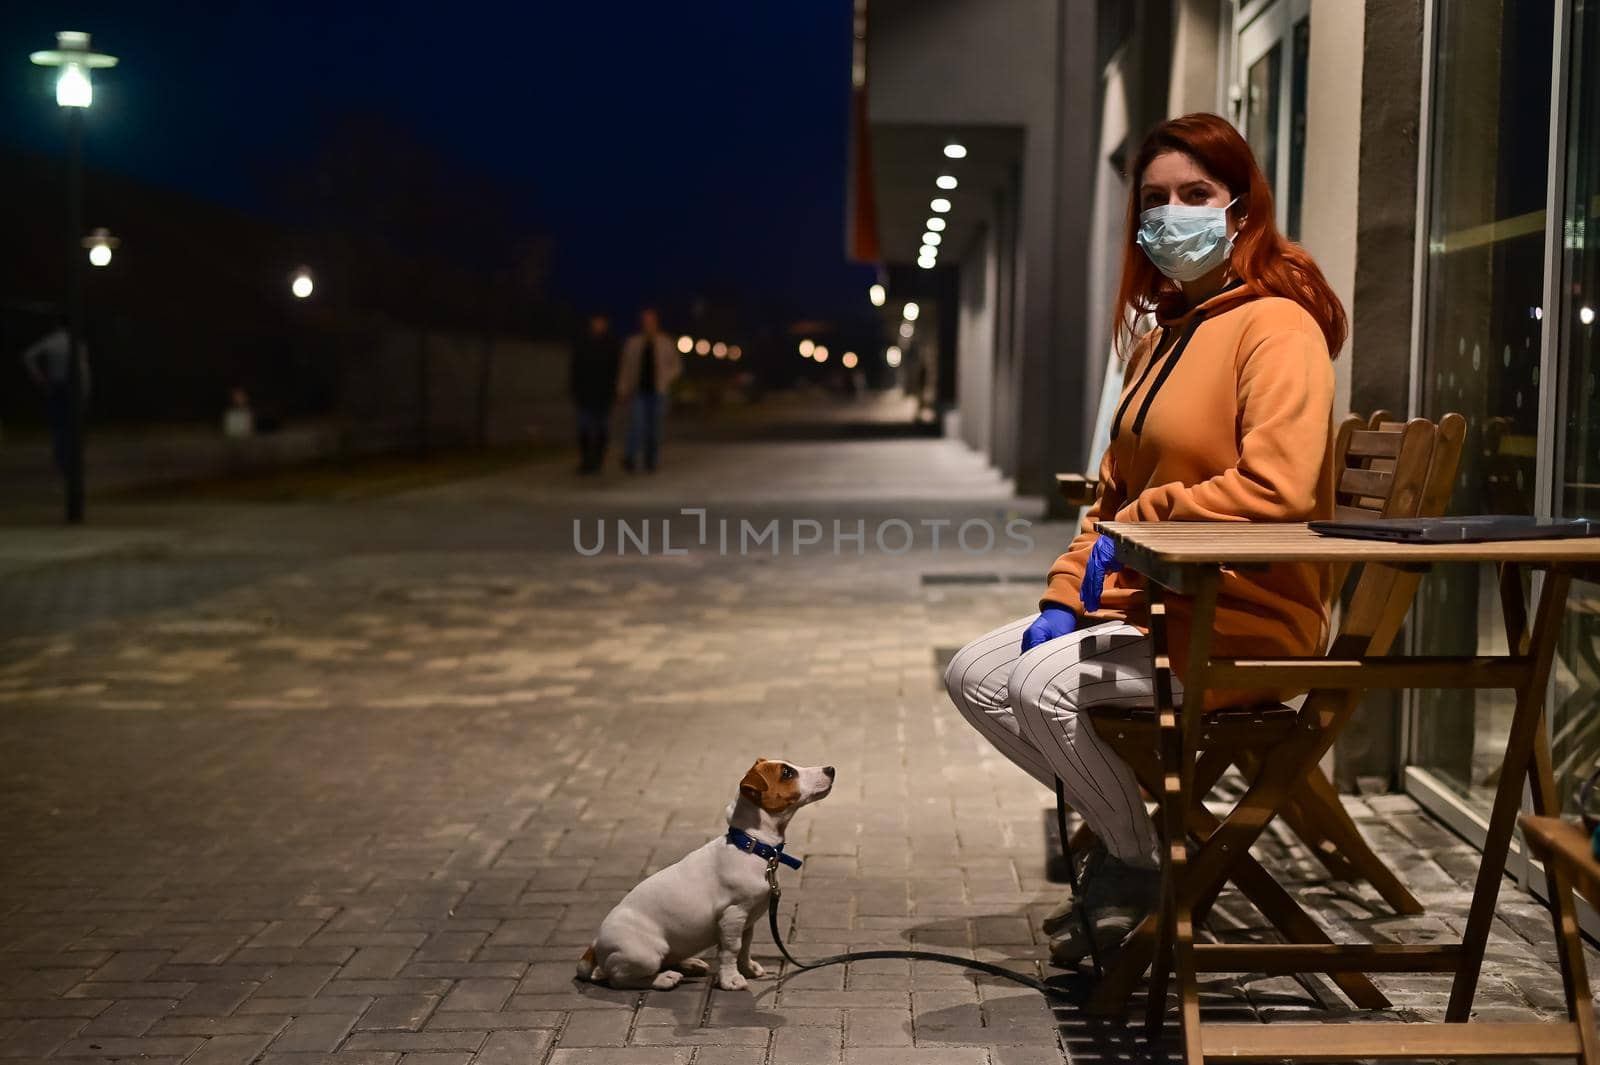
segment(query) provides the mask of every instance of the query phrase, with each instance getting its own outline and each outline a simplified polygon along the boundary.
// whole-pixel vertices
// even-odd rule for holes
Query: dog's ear
[[[768,783],[765,777],[760,771],[766,759],[758,759],[752,766],[741,781],[739,789],[742,796],[760,805],[762,801],[762,796],[768,789]]]

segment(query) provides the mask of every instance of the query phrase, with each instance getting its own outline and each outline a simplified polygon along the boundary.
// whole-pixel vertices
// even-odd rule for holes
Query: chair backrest
[[[1426,418],[1415,418],[1403,423],[1392,420],[1390,412],[1379,410],[1365,419],[1353,414],[1347,416],[1337,430],[1333,452],[1335,487],[1335,517],[1340,520],[1441,516],[1446,510],[1465,435],[1465,420],[1460,414],[1448,413],[1436,424]],[[1334,567],[1331,588],[1341,589],[1349,566]]]
[[[1466,426],[1465,418],[1455,413],[1445,414],[1437,424],[1419,417],[1402,424],[1387,420],[1386,412],[1378,412],[1365,421],[1352,415],[1340,426],[1335,447],[1336,514],[1341,517],[1435,517],[1445,513],[1459,464]],[[1388,566],[1364,564],[1330,652],[1344,656],[1385,655],[1407,614],[1420,576]],[[1335,568],[1333,589],[1341,587],[1349,569]]]

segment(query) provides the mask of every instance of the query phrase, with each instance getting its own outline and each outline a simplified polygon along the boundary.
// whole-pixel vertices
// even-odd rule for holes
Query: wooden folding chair
[[[1392,420],[1388,411],[1376,411],[1366,419],[1351,413],[1337,429],[1333,454],[1336,494],[1335,516],[1341,518],[1437,516],[1445,513],[1466,422],[1458,415],[1447,415],[1436,428],[1455,450],[1438,454],[1439,468],[1430,473],[1430,483],[1438,486],[1431,494],[1404,483],[1397,485],[1393,475],[1405,448],[1408,464],[1418,461],[1411,452],[1427,447],[1430,459],[1436,431],[1431,423],[1414,429]],[[1313,766],[1279,814],[1286,826],[1299,837],[1334,879],[1350,881],[1367,880],[1394,911],[1408,916],[1423,913],[1423,905],[1364,839],[1320,766]],[[1239,745],[1231,762],[1252,779],[1260,768],[1253,745]],[[1084,825],[1072,838],[1072,851],[1088,844],[1093,836]],[[1331,574],[1330,588],[1336,598],[1348,574],[1341,568]],[[1285,706],[1280,712],[1294,713]]]
[[[1199,729],[1193,773],[1195,799],[1184,824],[1161,826],[1168,839],[1187,833],[1203,846],[1188,870],[1195,922],[1204,918],[1227,880],[1232,880],[1289,943],[1309,945],[1308,957],[1333,943],[1320,927],[1247,851],[1268,823],[1291,806],[1310,836],[1326,840],[1346,858],[1370,852],[1329,785],[1306,784],[1313,777],[1326,784],[1317,764],[1355,710],[1361,692],[1336,689],[1312,691],[1300,711],[1281,704],[1221,709],[1205,715]],[[1340,477],[1341,516],[1359,512],[1395,516],[1442,513],[1457,469],[1466,422],[1453,413],[1436,424],[1420,417],[1400,426],[1380,421],[1363,429],[1361,419],[1349,418],[1339,430]],[[1388,651],[1410,606],[1420,575],[1387,566],[1364,566],[1329,652],[1341,659],[1383,655]],[[1096,730],[1126,760],[1149,793],[1163,794],[1161,745],[1172,740],[1153,709],[1091,708],[1088,715]],[[1089,1007],[1094,1012],[1121,1013],[1145,964],[1155,959],[1149,1003],[1151,1025],[1159,1024],[1164,1007],[1168,957],[1157,957],[1157,917],[1148,917],[1124,946],[1123,957],[1101,982]],[[1251,785],[1225,821],[1219,821],[1200,801],[1232,763],[1247,765]],[[1331,971],[1331,978],[1358,1008],[1388,1008],[1389,1002],[1363,972]],[[1165,608],[1152,608],[1151,629],[1165,626]],[[1159,938],[1162,951],[1170,950],[1173,929]],[[1165,667],[1157,669],[1157,688],[1168,683]],[[1209,616],[1214,603],[1214,599],[1196,614]],[[1170,705],[1170,686],[1160,700]]]

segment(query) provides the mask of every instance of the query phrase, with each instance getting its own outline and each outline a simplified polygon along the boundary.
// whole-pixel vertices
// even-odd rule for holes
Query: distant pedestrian
[[[679,356],[673,341],[660,331],[658,314],[654,308],[647,307],[640,311],[640,332],[629,337],[623,346],[616,393],[618,402],[628,404],[629,419],[623,466],[629,473],[638,470],[641,457],[645,471],[652,472],[657,468],[667,392],[680,371]]]
[[[569,382],[569,391],[576,413],[580,454],[578,473],[585,475],[597,473],[601,469],[608,440],[610,418],[617,386],[620,346],[605,315],[596,313],[590,316],[585,334],[573,344]]]
[[[46,416],[51,434],[53,459],[63,477],[68,476],[74,409],[69,384],[71,337],[65,325],[60,325],[39,339],[22,353],[21,360],[29,376],[44,393],[46,404]],[[89,391],[89,373],[86,345],[80,340],[78,346],[80,399],[86,399]]]

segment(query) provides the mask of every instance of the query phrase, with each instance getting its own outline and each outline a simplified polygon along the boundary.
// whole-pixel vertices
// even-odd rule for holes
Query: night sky
[[[333,122],[347,114],[379,115],[455,162],[514,186],[525,203],[527,222],[555,238],[551,290],[583,306],[626,308],[646,299],[676,300],[700,291],[730,293],[798,315],[860,317],[871,271],[843,261],[851,0],[579,3],[398,2],[393,4],[22,2],[0,5],[0,139],[26,150],[58,155],[63,142],[50,73],[28,63],[28,52],[54,46],[54,31],[81,28],[123,63],[96,76],[96,101],[89,118],[89,164],[259,213],[282,212],[273,178],[313,159]]]

